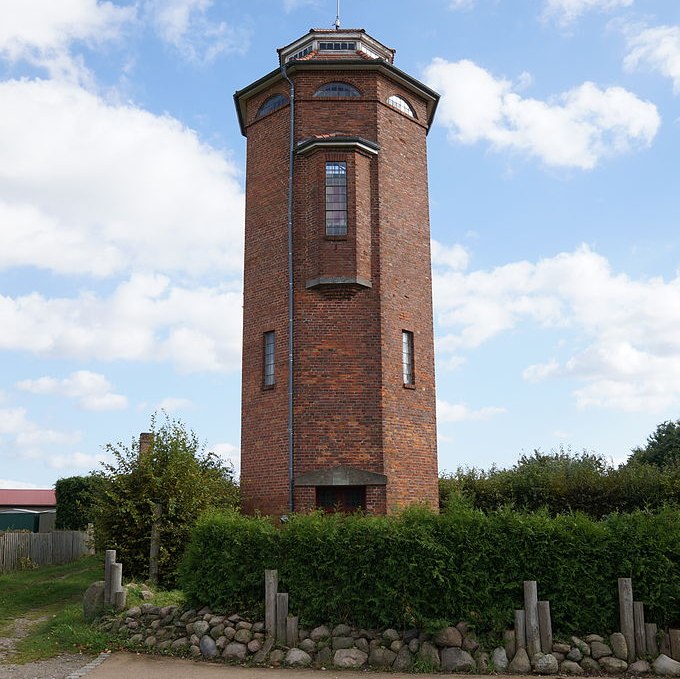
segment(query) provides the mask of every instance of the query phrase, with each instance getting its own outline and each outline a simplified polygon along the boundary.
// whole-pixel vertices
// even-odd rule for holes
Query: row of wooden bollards
[[[277,643],[291,647],[297,646],[299,621],[298,616],[290,616],[288,608],[288,593],[278,593],[278,570],[265,570],[265,626],[268,636]]]
[[[122,585],[122,564],[116,562],[116,550],[106,550],[105,555],[104,599],[104,606],[114,605],[117,610],[122,610],[126,607],[127,591]]]
[[[514,610],[515,642],[517,650],[525,648],[530,658],[537,652],[552,653],[553,640],[550,607],[549,601],[539,601],[538,598],[536,581],[524,581],[524,609]]]

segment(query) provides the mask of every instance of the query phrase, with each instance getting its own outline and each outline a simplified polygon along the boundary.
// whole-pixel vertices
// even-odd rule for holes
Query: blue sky
[[[428,143],[437,353],[439,468],[509,466],[523,453],[567,446],[599,452],[620,463],[662,420],[680,418],[680,3],[670,0],[422,0],[342,0],[342,26],[362,28],[397,51],[395,63],[443,95]],[[56,479],[96,469],[108,442],[129,441],[147,428],[151,414],[161,407],[190,426],[208,446],[239,467],[241,273],[245,145],[234,114],[232,94],[277,66],[276,50],[315,27],[331,27],[336,14],[333,0],[119,0],[4,0],[0,5],[0,485],[50,487]]]

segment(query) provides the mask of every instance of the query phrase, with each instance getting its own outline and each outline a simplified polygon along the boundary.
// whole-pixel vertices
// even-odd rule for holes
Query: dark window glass
[[[320,42],[319,47],[320,51],[335,51],[356,50],[356,42],[336,41],[338,42]]]
[[[260,107],[255,118],[260,118],[284,106],[288,103],[288,98],[281,94],[275,94],[267,99]]]
[[[264,332],[263,339],[263,383],[265,387],[273,386],[275,383],[275,373],[274,369],[275,359],[275,331]]]
[[[316,489],[316,506],[322,509],[326,512],[343,512],[350,513],[354,511],[365,509],[366,501],[366,486],[318,486]]]
[[[345,162],[326,162],[325,187],[326,235],[333,236],[343,236],[347,234],[347,171]]]
[[[335,97],[339,98],[356,97],[360,97],[361,93],[354,86],[341,82],[330,82],[332,83],[327,83],[317,90],[314,95],[316,97]]]
[[[415,384],[414,365],[414,344],[413,333],[409,331],[402,331],[402,360],[403,382],[406,385],[411,385]]]

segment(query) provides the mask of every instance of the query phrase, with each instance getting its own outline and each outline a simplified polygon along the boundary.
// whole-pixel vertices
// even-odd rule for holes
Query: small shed
[[[39,512],[52,510],[56,510],[56,491],[53,489],[6,489],[0,488],[0,511],[20,509],[36,511]]]

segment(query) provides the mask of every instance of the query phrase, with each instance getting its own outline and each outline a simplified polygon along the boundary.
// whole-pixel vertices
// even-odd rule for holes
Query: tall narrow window
[[[402,331],[402,361],[403,383],[407,386],[415,385],[414,362],[414,343],[413,332],[409,331]]]
[[[266,387],[274,386],[275,382],[275,374],[274,370],[275,358],[275,331],[264,332],[263,339],[263,385]]]
[[[345,162],[326,162],[325,182],[326,198],[326,236],[347,236],[347,170]]]

